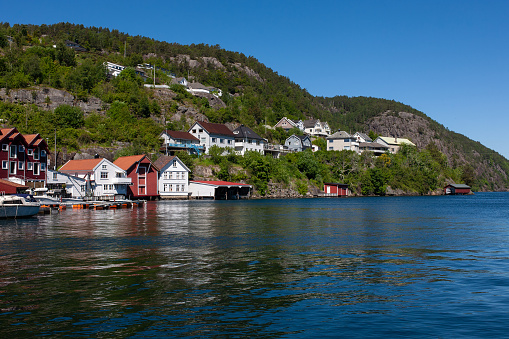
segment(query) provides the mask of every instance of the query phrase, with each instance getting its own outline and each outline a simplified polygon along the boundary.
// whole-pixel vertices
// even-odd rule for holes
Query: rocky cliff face
[[[366,122],[366,131],[371,130],[378,134],[386,136],[406,138],[410,139],[420,150],[432,142],[436,144],[439,150],[447,156],[449,164],[455,166],[470,165],[474,168],[476,176],[480,178],[486,178],[486,183],[482,185],[481,190],[507,190],[507,173],[500,167],[473,150],[465,149],[446,140],[446,133],[454,133],[452,132],[444,132],[445,128],[432,121],[421,116],[405,112],[393,113],[395,112],[386,112],[371,119]]]

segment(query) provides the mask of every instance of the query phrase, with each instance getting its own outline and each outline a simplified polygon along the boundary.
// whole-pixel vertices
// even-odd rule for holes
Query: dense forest
[[[0,87],[4,98],[0,103],[0,117],[5,125],[17,127],[22,133],[40,133],[43,137],[52,139],[56,132],[58,148],[78,152],[91,146],[117,147],[116,156],[147,152],[156,157],[160,145],[159,134],[165,129],[186,130],[197,115],[211,122],[245,124],[273,143],[282,143],[293,131],[266,129],[264,125],[273,125],[283,117],[294,119],[318,119],[328,122],[332,129],[377,133],[375,122],[383,114],[396,117],[399,112],[406,112],[425,121],[426,127],[411,135],[398,135],[411,138],[419,149],[406,148],[397,155],[388,154],[378,158],[366,154],[358,155],[348,151],[292,154],[282,159],[272,159],[255,155],[239,158],[233,154],[223,157],[216,155],[209,159],[194,159],[182,155],[191,166],[210,163],[221,169],[216,173],[218,178],[251,181],[262,194],[272,181],[286,186],[299,184],[302,193],[308,185],[320,186],[323,182],[332,181],[346,182],[358,194],[384,194],[388,188],[423,194],[438,190],[445,182],[466,182],[479,190],[508,189],[509,162],[499,154],[464,136],[450,131],[421,112],[396,101],[376,98],[336,96],[331,98],[315,97],[287,78],[278,74],[251,56],[204,44],[181,45],[123,33],[116,30],[64,23],[49,25],[12,25],[0,22]],[[206,98],[191,95],[181,85],[172,85],[164,97],[143,83],[170,84],[171,74],[221,89],[223,105],[215,106]],[[41,99],[41,88],[52,88],[66,91],[72,95],[74,102],[49,109],[53,105],[49,96]],[[104,61],[130,66],[117,77],[108,79]],[[142,63],[155,65],[155,80],[152,72],[147,72],[148,78],[144,80],[136,74],[135,67]],[[85,112],[77,103],[90,102],[94,97],[100,100],[102,108]],[[20,102],[11,98],[18,89],[30,90],[31,98]],[[64,44],[68,40],[81,45],[86,51],[77,52]],[[324,140],[319,139],[314,142],[323,147]],[[231,170],[240,166],[243,170]]]

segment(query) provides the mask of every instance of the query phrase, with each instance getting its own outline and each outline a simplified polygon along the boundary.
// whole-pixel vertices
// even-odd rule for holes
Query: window
[[[8,151],[8,144],[2,144],[2,150],[4,151]]]
[[[329,150],[333,150],[333,149],[332,145],[330,148],[329,146]]]
[[[122,173],[120,172],[116,172],[116,178],[122,178]]]
[[[163,184],[163,191],[166,192],[167,190],[167,188],[168,184]]]
[[[39,175],[40,173],[40,164],[38,163],[33,163],[33,174],[35,175]]]
[[[230,144],[231,144],[231,140],[228,140],[227,143]]]
[[[107,179],[108,177],[108,172],[101,172],[100,177],[102,179]]]
[[[33,170],[33,163],[32,162],[28,162],[27,165],[27,170]]]
[[[169,184],[169,191],[172,192],[173,190],[173,185],[171,184]]]
[[[28,157],[29,156],[33,156],[33,149],[28,149],[27,152]]]
[[[103,164],[102,167],[103,170],[106,170],[107,169],[107,165],[105,164]]]
[[[25,147],[23,145],[19,145],[18,150],[19,148],[19,152],[24,152],[25,151]]]
[[[17,158],[17,146],[15,145],[11,145],[10,148],[9,154],[10,158]]]
[[[39,150],[40,149],[36,148],[33,153],[34,160],[39,160]]]
[[[222,137],[220,140],[221,145],[222,144],[224,144],[224,140]]]
[[[20,161],[18,163],[18,170],[23,170],[24,168],[24,162]]]
[[[212,138],[212,142],[215,143],[217,142],[217,138]]]
[[[86,190],[86,185],[80,185],[81,191],[81,192],[85,192]]]
[[[177,163],[176,160],[173,160],[173,167],[177,167]]]
[[[46,151],[45,150],[41,150],[41,157],[45,157],[46,155]]]
[[[196,129],[194,129],[193,128],[192,133],[196,133]]]
[[[41,171],[45,171],[46,169],[46,163],[42,163],[40,164],[41,170]]]
[[[2,161],[2,169],[8,169],[8,161]]]
[[[53,180],[57,180],[58,179],[58,175],[55,171],[55,173],[53,173]]]
[[[176,192],[180,191],[179,190],[179,185],[176,185]]]
[[[181,191],[184,192],[185,191],[184,187],[185,189],[185,185],[182,185],[181,187]]]
[[[203,129],[199,129],[199,133],[202,133],[203,131]]]
[[[169,172],[165,171],[164,173],[163,171],[163,179],[169,179]],[[165,190],[166,192],[166,189]]]

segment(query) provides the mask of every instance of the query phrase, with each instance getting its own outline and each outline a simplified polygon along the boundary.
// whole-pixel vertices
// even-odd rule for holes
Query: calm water
[[[153,202],[140,209],[103,211],[69,210],[57,214],[22,220],[0,221],[0,334],[2,338],[41,336],[56,337],[267,337],[298,338],[321,337],[509,337],[509,193],[481,193],[474,196],[276,200],[220,202],[195,201]]]

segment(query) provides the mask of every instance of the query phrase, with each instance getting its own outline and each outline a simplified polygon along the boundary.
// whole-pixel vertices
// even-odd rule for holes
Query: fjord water
[[[290,338],[329,337],[506,337],[509,320],[509,193],[481,193],[471,196],[409,197],[226,201],[172,201],[148,202],[144,208],[100,211],[75,209],[29,219],[0,221],[0,334],[5,338],[41,336],[60,337],[276,337]]]

